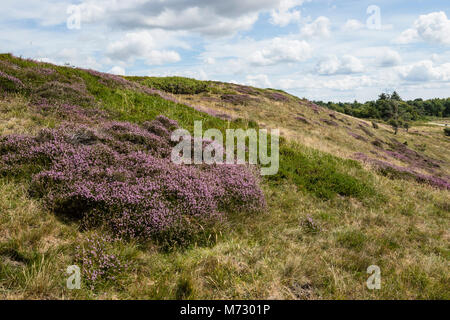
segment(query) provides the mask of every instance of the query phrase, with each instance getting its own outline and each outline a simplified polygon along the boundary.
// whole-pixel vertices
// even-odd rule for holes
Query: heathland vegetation
[[[338,298],[449,298],[448,260],[449,196],[450,142],[439,127],[412,122],[409,130],[398,130],[397,135],[382,121],[375,127],[365,121],[333,111],[281,91],[175,77],[165,78],[123,77],[87,70],[53,65],[2,54],[0,63],[0,298],[66,298],[157,299],[279,298],[296,299]],[[281,128],[280,169],[275,176],[257,177],[255,167],[244,165],[175,165],[170,161],[171,133],[175,128],[184,128],[192,132],[195,120],[203,121],[203,129],[254,128]],[[382,273],[382,290],[371,291],[365,285],[369,265],[379,265]],[[68,290],[66,268],[77,264],[82,270],[81,290]]]

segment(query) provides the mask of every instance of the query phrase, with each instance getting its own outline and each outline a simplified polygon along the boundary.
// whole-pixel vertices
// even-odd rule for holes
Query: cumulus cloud
[[[332,55],[320,61],[316,67],[316,72],[322,75],[347,74],[356,73],[364,71],[364,66],[361,61],[357,58],[351,55],[345,55],[340,58],[334,55]]]
[[[258,65],[274,65],[280,63],[296,62],[303,61],[310,57],[312,53],[312,50],[309,44],[305,41],[295,40],[291,40],[280,38],[274,38],[263,48],[254,52],[254,54],[250,56],[249,61],[251,64]]]
[[[125,74],[125,69],[119,66],[115,66],[109,70],[108,73],[114,74],[116,75],[120,75],[124,76]]]
[[[346,23],[342,26],[343,31],[356,31],[364,28],[365,26],[363,23],[358,20],[352,19],[350,19],[346,21]]]
[[[246,78],[246,84],[251,86],[263,88],[267,88],[272,86],[272,85],[267,75],[263,74],[259,74],[257,75],[248,75]]]
[[[396,42],[401,44],[405,44],[420,40],[445,45],[450,45],[450,21],[447,17],[446,13],[442,11],[438,12],[434,12],[426,15],[421,15],[414,23],[413,27],[402,32],[398,38],[397,36]]]
[[[301,35],[307,37],[313,38],[314,37],[329,37],[330,33],[330,21],[327,17],[321,16],[315,20],[311,23],[304,25],[301,29]]]
[[[204,35],[215,36],[231,35],[238,31],[247,30],[256,22],[261,12],[270,12],[273,24],[286,25],[300,18],[300,12],[294,8],[302,4],[304,0],[232,0],[222,1],[200,0],[166,0],[162,1],[144,0],[112,1],[102,0],[84,0],[79,6],[88,13],[86,21],[104,21],[125,30],[148,29],[182,30],[196,32]]]
[[[160,65],[166,63],[172,63],[180,61],[181,57],[177,52],[169,50],[159,50],[154,38],[149,32],[143,31],[141,32],[127,33],[123,39],[113,42],[107,47],[106,54],[111,60],[126,62],[133,61],[138,58],[140,59],[144,59],[148,65]]]
[[[390,67],[399,65],[402,61],[402,59],[400,55],[397,51],[390,49],[383,51],[383,52],[378,58],[378,65],[382,67]]]
[[[349,75],[339,76],[335,76],[329,80],[324,80],[323,78],[309,75],[307,75],[297,79],[281,79],[275,84],[285,90],[300,89],[302,90],[309,89],[319,90],[328,89],[340,91],[345,91],[358,89],[370,87],[376,85],[380,85],[380,82],[376,79],[370,76],[365,75],[355,76]]]
[[[421,82],[430,81],[450,81],[450,63],[446,63],[438,66],[434,64],[431,60],[424,60],[407,66],[397,68],[398,70],[399,74],[402,79],[410,81],[423,81]]]
[[[301,18],[301,14],[300,10],[294,8],[302,5],[305,0],[281,0],[278,8],[271,11],[271,17],[270,22],[275,25],[278,25],[282,27],[294,22],[299,22]]]

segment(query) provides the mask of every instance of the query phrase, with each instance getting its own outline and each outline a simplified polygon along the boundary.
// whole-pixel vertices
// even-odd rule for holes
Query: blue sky
[[[375,99],[380,92],[397,90],[403,98],[417,98],[450,97],[450,2],[446,0],[265,0],[130,0],[126,1],[108,0],[59,1],[53,0],[2,0],[2,11],[0,15],[0,51],[59,64],[69,63],[75,66],[120,74],[158,76],[177,75],[283,89],[298,96],[316,100],[346,101]]]

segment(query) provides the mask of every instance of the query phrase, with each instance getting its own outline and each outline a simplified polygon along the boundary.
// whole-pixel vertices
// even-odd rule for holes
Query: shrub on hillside
[[[355,159],[361,160],[371,164],[382,174],[392,178],[409,179],[415,180],[420,183],[428,184],[439,189],[450,190],[450,181],[445,178],[443,178],[431,175],[427,175],[416,171],[411,168],[401,167],[388,162],[370,158],[366,155],[362,153],[357,153],[353,155]]]
[[[202,230],[203,226],[212,224],[220,220],[225,212],[232,211],[256,212],[264,206],[264,199],[257,180],[248,167],[240,165],[201,165],[197,166],[177,165],[171,162],[170,155],[173,144],[170,140],[170,132],[177,127],[177,123],[162,116],[141,126],[125,122],[105,121],[98,127],[76,124],[62,126],[56,129],[44,129],[35,137],[13,135],[0,138],[0,173],[5,174],[29,172],[33,174],[31,194],[43,199],[48,208],[59,214],[85,220],[88,226],[106,223],[115,234],[128,238],[148,239],[152,238],[164,241],[168,239],[183,243]]]
[[[4,72],[0,71],[0,94],[2,92],[1,91],[12,92],[16,92],[24,88],[24,85],[21,80]]]
[[[204,81],[193,79],[181,77],[164,77],[162,78],[150,77],[145,79],[142,83],[152,88],[175,94],[197,94],[208,91],[208,83]]]
[[[450,136],[450,128],[444,128],[444,133],[446,136]]]
[[[257,100],[253,98],[248,95],[244,94],[225,94],[221,96],[221,100],[232,104],[235,105],[249,105],[247,104],[251,102]]]
[[[294,146],[284,145],[280,147],[280,168],[278,174],[269,177],[269,180],[276,182],[282,179],[289,179],[300,188],[312,193],[320,198],[327,199],[332,199],[337,195],[353,197],[363,199],[375,195],[375,191],[365,176],[365,180],[359,178],[342,171],[342,167],[351,170],[358,169],[360,165],[355,161],[339,159],[330,155],[314,151],[306,153],[300,151]]]

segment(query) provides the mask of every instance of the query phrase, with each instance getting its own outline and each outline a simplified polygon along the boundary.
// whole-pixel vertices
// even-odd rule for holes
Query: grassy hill
[[[10,299],[24,298],[85,299],[360,299],[449,299],[449,198],[450,140],[439,126],[417,122],[408,132],[401,130],[396,136],[388,125],[380,124],[376,130],[371,123],[329,110],[281,91],[182,78],[124,77],[21,59],[4,53],[0,58],[0,297]],[[167,142],[164,135],[175,127],[173,121],[192,132],[194,120],[203,120],[203,128],[277,128],[281,129],[280,169],[277,175],[254,180],[244,168],[173,168],[166,160]],[[81,290],[66,289],[67,266],[80,265],[83,272]],[[366,289],[367,269],[371,264],[381,267],[382,289],[373,291]],[[168,230],[149,223],[149,230],[138,229],[156,214],[166,219],[173,212],[179,214]],[[152,189],[167,209],[148,215],[149,209],[159,206],[146,203],[148,187],[156,181],[158,189]],[[192,204],[206,200],[198,186],[221,186],[200,207]],[[92,192],[104,189],[105,199]],[[139,198],[136,203],[121,194]],[[126,221],[122,213],[130,211]]]

